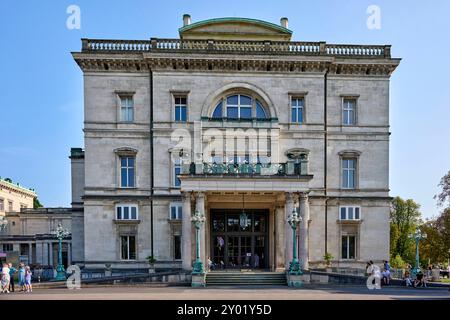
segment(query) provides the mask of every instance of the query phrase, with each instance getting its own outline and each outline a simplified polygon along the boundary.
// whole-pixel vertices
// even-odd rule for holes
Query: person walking
[[[23,263],[20,263],[19,266],[19,281],[20,291],[25,291],[25,267]]]
[[[9,293],[10,272],[9,267],[7,263],[4,263],[3,266],[2,271],[1,288],[1,292],[4,293]]]
[[[8,266],[10,270],[9,273],[10,277],[9,290],[11,292],[15,292],[15,289],[14,284],[15,286],[14,279],[14,275],[17,271],[17,269],[12,266],[12,263],[9,263]]]
[[[29,266],[26,266],[25,269],[25,282],[26,292],[28,293],[32,292],[31,278],[32,274],[32,273]]]

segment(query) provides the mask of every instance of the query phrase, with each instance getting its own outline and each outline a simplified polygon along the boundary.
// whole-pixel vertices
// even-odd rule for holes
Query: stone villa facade
[[[285,220],[296,209],[301,217],[298,240],[299,256],[304,269],[323,266],[325,252],[332,253],[334,267],[364,267],[367,260],[380,261],[389,257],[389,80],[401,60],[392,58],[390,45],[337,45],[320,42],[292,41],[287,19],[283,18],[280,25],[254,19],[222,18],[191,23],[190,16],[184,15],[179,39],[121,40],[82,39],[82,50],[72,54],[83,73],[85,105],[84,139],[85,149],[72,168],[74,205],[84,209],[83,256],[78,262],[89,268],[143,269],[148,267],[147,256],[155,256],[158,269],[191,269],[195,254],[195,232],[190,219],[196,210],[205,215],[206,221],[201,231],[201,258],[205,263],[209,256],[218,268],[284,270],[292,258],[292,230]]]

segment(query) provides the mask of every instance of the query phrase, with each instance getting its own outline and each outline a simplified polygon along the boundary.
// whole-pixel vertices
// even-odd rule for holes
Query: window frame
[[[137,247],[138,247],[137,243],[137,239],[136,235],[120,235],[119,243],[120,245],[120,260],[123,261],[136,261],[138,260],[137,251]],[[123,257],[123,250],[122,252],[123,246],[123,242],[122,244],[123,238],[127,238],[127,258]],[[131,254],[130,248],[130,238],[133,237],[134,239],[134,259],[132,259],[130,258]]]
[[[183,217],[183,203],[181,202],[171,202],[169,206],[169,220],[172,221],[181,221]],[[176,218],[172,218],[172,208],[175,208],[176,214]]]
[[[13,252],[14,250],[14,244],[12,243],[3,243],[2,246],[2,251],[6,253],[9,252]],[[10,250],[5,249],[5,246],[9,246],[8,247],[12,249]]]
[[[118,122],[126,124],[127,123],[134,123],[135,121],[135,105],[134,92],[116,92],[118,100]],[[131,120],[124,119],[122,116],[123,115],[122,111],[123,109],[130,110],[131,110],[131,116],[132,114]],[[124,99],[128,100],[128,98],[131,102],[131,107],[127,105],[124,109],[123,102]]]
[[[300,125],[305,123],[305,109],[306,101],[305,96],[298,96],[292,95],[290,96],[289,107],[289,113],[290,121],[288,121],[292,124],[296,124]],[[295,108],[296,112],[297,121],[294,121],[292,114]],[[302,121],[298,121],[299,109],[301,109],[301,113]],[[302,100],[303,104],[301,108],[298,105],[298,100]],[[293,107],[293,101],[296,100],[297,105]]]
[[[343,260],[349,261],[353,261],[357,260],[358,249],[357,246],[358,246],[357,235],[355,234],[342,234],[341,237],[341,245],[340,252],[342,261]],[[350,240],[349,242],[350,237],[354,238],[354,251],[353,258],[350,258]],[[344,247],[344,237],[346,240],[346,248],[347,248],[346,252],[346,256],[345,258],[342,254]]]
[[[182,260],[182,236],[179,234],[175,234],[172,236],[173,246],[173,257],[174,261],[178,261]],[[176,252],[177,254],[176,242],[176,238],[178,237],[179,239],[179,257],[177,257]]]
[[[263,99],[257,95],[251,92],[241,91],[234,91],[232,92],[228,92],[222,95],[219,99],[215,100],[214,106],[208,116],[211,119],[219,120],[240,121],[266,121],[271,120],[271,115],[270,110]],[[250,106],[251,112],[251,116],[248,118],[241,118],[241,109],[248,109],[248,106]],[[228,107],[233,107],[237,108],[237,117],[228,117]],[[241,96],[247,97],[251,99],[251,105],[241,104]],[[220,118],[214,116],[215,111],[219,106],[221,103],[222,112]],[[263,117],[258,117],[257,106],[257,101],[265,115],[264,119]],[[232,97],[237,95],[237,104],[228,104],[228,98]]]
[[[358,176],[359,172],[358,168],[359,158],[356,156],[343,156],[340,158],[341,166],[340,164],[341,170],[341,189],[346,190],[354,190],[358,189]],[[353,183],[353,187],[344,186],[345,181],[345,177],[344,170],[353,170],[353,176],[354,180]],[[344,161],[348,161],[353,159],[354,163],[354,168],[344,168]]]
[[[348,126],[346,127],[356,126],[357,124],[358,118],[357,114],[358,106],[358,97],[354,96],[342,96],[342,101],[341,106],[342,110],[341,115],[342,126]],[[346,111],[350,111],[353,109],[347,108],[345,102],[347,101],[353,101],[354,103],[353,112],[352,123],[345,123],[345,113]]]
[[[8,202],[8,212],[14,212],[14,202],[15,201],[11,200],[6,201]]]
[[[351,205],[349,206],[339,206],[339,220],[342,221],[360,221],[362,220],[361,215],[361,206],[355,206]],[[353,210],[353,218],[351,219],[349,219],[349,208],[352,208]],[[345,217],[343,220],[342,215],[342,209],[345,209]],[[358,209],[358,214],[359,216],[357,220],[356,218],[356,209]]]
[[[120,203],[115,205],[115,220],[120,221],[139,221],[139,206],[138,204],[130,203]],[[128,212],[129,218],[127,219],[124,218],[124,208],[128,208]],[[136,210],[136,217],[134,220],[132,217],[132,208],[135,208]],[[121,216],[119,219],[118,212],[118,208],[121,208]]]
[[[177,159],[176,157],[172,163],[171,161],[171,165],[172,181],[172,188],[177,188],[177,189],[181,188],[181,179],[178,178],[178,175],[182,174],[182,163],[181,158],[177,157]],[[179,169],[180,174],[176,174],[176,170]],[[177,181],[179,181],[179,185],[177,185]]]
[[[173,93],[172,96],[172,103],[173,107],[172,110],[173,114],[172,118],[173,122],[180,123],[184,123],[188,122],[189,119],[188,106],[189,103],[188,94],[178,93]],[[184,107],[185,109],[185,115],[186,119],[184,120],[177,120],[177,108],[182,108]],[[182,103],[176,104],[177,99],[186,99],[185,104],[180,104]],[[183,118],[181,117],[182,113],[180,113],[180,119]]]
[[[124,189],[132,189],[137,187],[137,183],[136,178],[137,177],[136,172],[136,158],[137,160],[136,154],[120,154],[118,155],[119,167],[119,188]],[[134,166],[129,168],[128,164],[129,160],[127,160],[127,167],[122,167],[122,158],[133,159],[133,162]],[[122,169],[126,168],[127,172],[127,185],[125,186],[122,185]],[[133,171],[133,184],[132,186],[128,185],[129,181],[129,171],[132,167]]]
[[[0,198],[0,212],[5,212],[5,200],[4,198]]]

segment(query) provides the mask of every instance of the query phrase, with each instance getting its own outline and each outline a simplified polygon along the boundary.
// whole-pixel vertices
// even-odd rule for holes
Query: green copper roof
[[[217,18],[205,20],[193,23],[189,25],[179,28],[179,32],[181,33],[200,26],[217,23],[228,22],[246,22],[255,24],[268,27],[279,31],[288,34],[292,34],[292,31],[288,29],[278,25],[266,21],[255,19],[246,18],[232,17],[226,17],[222,18]]]
[[[29,189],[22,186],[18,183],[15,184],[4,179],[0,177],[0,181],[4,184],[10,187],[25,191],[29,193],[36,195],[36,193],[34,189]]]

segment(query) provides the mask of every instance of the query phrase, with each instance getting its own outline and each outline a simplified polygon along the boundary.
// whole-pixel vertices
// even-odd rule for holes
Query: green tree
[[[392,200],[390,217],[391,223],[391,259],[395,258],[398,255],[404,260],[412,264],[414,261],[415,254],[414,247],[414,242],[410,237],[414,232],[420,221],[420,205],[415,202],[411,199],[405,200],[399,197],[397,197]]]
[[[440,193],[434,197],[434,198],[438,200],[438,206],[445,208],[450,209],[450,171],[443,177],[442,177],[440,182],[438,186],[442,189]]]
[[[36,198],[38,197],[34,198],[33,203],[33,208],[35,209],[40,208],[44,207],[43,206],[40,202],[38,198]]]

